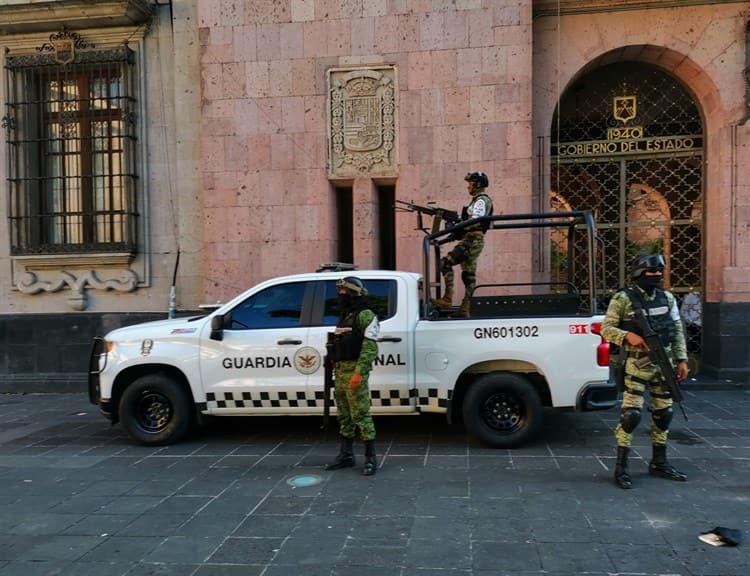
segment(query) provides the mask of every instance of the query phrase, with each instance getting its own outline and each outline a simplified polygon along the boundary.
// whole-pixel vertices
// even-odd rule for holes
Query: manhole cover
[[[300,475],[288,479],[286,484],[296,487],[307,487],[312,486],[318,484],[322,481],[322,478],[316,475]]]

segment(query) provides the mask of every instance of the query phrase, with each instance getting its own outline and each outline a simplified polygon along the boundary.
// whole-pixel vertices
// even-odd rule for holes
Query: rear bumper
[[[617,405],[618,401],[618,394],[616,385],[614,381],[609,381],[591,382],[584,386],[580,392],[577,401],[577,410],[582,411],[604,410],[609,409]]]

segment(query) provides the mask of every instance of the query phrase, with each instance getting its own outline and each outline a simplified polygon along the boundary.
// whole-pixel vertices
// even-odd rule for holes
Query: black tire
[[[151,374],[139,378],[126,388],[119,403],[119,419],[129,436],[138,443],[144,445],[163,445],[178,442],[188,433],[192,420],[192,403],[184,388],[168,376],[161,374]]]
[[[491,446],[501,448],[514,448],[526,443],[537,434],[541,426],[543,413],[540,397],[531,383],[521,376],[513,373],[492,373],[480,377],[474,383],[470,384],[464,399],[462,413],[465,425],[469,432],[483,442]]]

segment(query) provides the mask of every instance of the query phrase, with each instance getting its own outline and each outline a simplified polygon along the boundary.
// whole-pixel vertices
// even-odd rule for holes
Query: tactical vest
[[[488,208],[487,212],[484,216],[491,216],[494,212],[494,207],[491,199],[486,193],[480,193],[475,196],[467,206],[463,207],[461,217],[463,221],[468,220],[471,209],[473,206],[480,198],[484,200]],[[465,232],[480,230],[484,233],[488,230],[490,223],[488,222],[484,222],[479,225],[467,227],[464,231]]]
[[[337,330],[343,330],[334,336],[334,362],[353,360],[358,360],[364,339],[364,335],[357,332],[355,324],[355,321],[362,309],[360,309],[340,319],[337,325]]]
[[[670,309],[670,303],[664,290],[657,288],[655,291],[655,296],[653,300],[648,300],[642,297],[640,299],[645,310],[652,328],[658,334],[663,346],[668,349],[671,345],[676,333],[674,320],[671,318]],[[627,331],[643,336],[643,332],[635,319],[630,319],[621,323],[620,328]],[[638,298],[639,294],[634,294],[635,288],[629,288],[625,290],[629,297],[632,304]]]

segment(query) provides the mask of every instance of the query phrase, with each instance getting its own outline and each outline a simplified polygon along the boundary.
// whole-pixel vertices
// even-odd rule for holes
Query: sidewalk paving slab
[[[740,530],[747,536],[750,513],[750,390],[736,386],[693,386],[685,388],[686,422],[676,410],[669,445],[669,459],[689,476],[688,482],[676,483],[647,475],[651,450],[646,417],[636,432],[631,462],[634,489],[618,490],[612,480],[615,453],[613,431],[619,416],[618,410],[584,413],[548,411],[541,436],[526,447],[513,450],[492,449],[475,442],[460,427],[448,425],[442,416],[376,417],[381,468],[371,479],[360,476],[362,445],[356,444],[358,467],[331,472],[322,467],[337,451],[338,438],[320,431],[320,417],[270,417],[219,419],[180,444],[162,447],[134,446],[118,425],[111,426],[83,394],[0,394],[0,576],[70,575],[155,576],[344,576],[553,576],[633,574],[644,576],[747,576],[750,572],[750,549],[745,541],[739,547],[713,547],[698,540],[698,535],[720,525]]]

